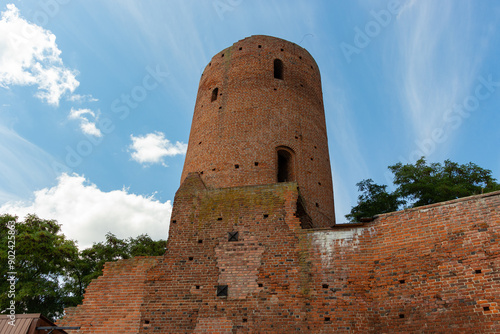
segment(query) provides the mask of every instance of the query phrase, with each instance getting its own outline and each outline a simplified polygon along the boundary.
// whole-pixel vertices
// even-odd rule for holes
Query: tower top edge
[[[316,68],[318,67],[316,61],[306,49],[293,42],[288,41],[284,39],[267,35],[252,35],[238,41],[214,55],[205,69],[206,70],[210,64],[214,63],[224,62],[229,59],[231,54],[242,50],[247,52],[249,47],[256,52],[263,51],[267,54],[274,51],[276,54],[283,52],[296,55],[314,64]]]

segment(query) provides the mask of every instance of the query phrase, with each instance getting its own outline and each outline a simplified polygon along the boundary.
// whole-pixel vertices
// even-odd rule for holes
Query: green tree
[[[484,169],[473,163],[459,164],[445,159],[444,164],[438,163],[427,163],[423,156],[414,164],[406,164],[398,163],[388,167],[394,175],[394,184],[397,188],[392,192],[386,192],[387,185],[377,185],[371,179],[363,180],[357,184],[359,191],[363,192],[358,198],[358,202],[345,217],[351,222],[358,222],[363,217],[371,217],[378,214],[395,211],[403,207],[416,207],[483,193],[500,190],[500,186],[492,176],[490,170]]]
[[[161,240],[155,241],[150,238],[146,233],[135,238],[128,238],[130,256],[134,257],[137,256],[160,256],[165,254],[167,244],[167,240]]]
[[[394,184],[398,186],[396,192],[407,201],[413,203],[413,207],[421,206],[483,193],[500,190],[500,186],[492,176],[490,170],[484,169],[473,163],[464,164],[460,165],[449,160],[444,160],[444,165],[439,163],[427,163],[423,156],[414,164],[405,164],[399,163],[388,167],[394,175]]]
[[[372,179],[367,179],[357,183],[358,191],[362,192],[362,194],[358,196],[358,204],[352,208],[351,212],[345,217],[352,222],[359,222],[362,217],[371,217],[379,213],[395,211],[399,208],[400,205],[404,203],[397,194],[386,192],[387,185],[376,185]]]
[[[65,307],[75,306],[81,303],[86,288],[91,281],[101,275],[103,267],[105,262],[129,258],[135,256],[156,256],[165,254],[166,240],[153,241],[148,235],[141,235],[135,238],[120,239],[111,233],[106,234],[106,242],[95,243],[90,248],[79,251],[74,242],[65,238],[61,231],[61,226],[54,220],[41,219],[34,215],[27,215],[24,221],[19,221],[17,216],[7,215],[0,215],[0,260],[2,264],[0,273],[1,279],[0,284],[1,292],[9,291],[8,272],[16,271],[15,294],[14,300],[17,313],[41,313],[54,320],[60,317]],[[9,307],[11,298],[3,292],[0,296],[0,314]],[[14,222],[15,245],[9,249],[9,222]],[[15,262],[13,270],[8,267],[9,251],[15,250]]]
[[[28,215],[24,221],[18,221],[18,217],[9,215],[1,215],[0,220],[0,262],[7,265],[9,250],[15,250],[15,259],[14,268],[10,268],[6,265],[1,266],[1,291],[5,291],[9,288],[7,280],[8,272],[16,272],[15,295],[14,299],[17,313],[41,313],[53,319],[62,315],[63,309],[68,300],[63,291],[64,287],[60,280],[70,269],[70,265],[78,256],[78,250],[74,242],[66,239],[64,235],[60,233],[60,226],[56,221],[41,219],[34,215]],[[8,225],[10,221],[15,221],[15,246],[10,249],[8,241],[9,231]],[[0,310],[5,310],[9,304],[11,299],[3,292],[0,296]]]

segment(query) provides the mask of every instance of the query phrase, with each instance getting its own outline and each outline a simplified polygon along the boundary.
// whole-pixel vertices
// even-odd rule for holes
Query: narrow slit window
[[[280,149],[277,153],[278,153],[278,161],[277,182],[289,182],[294,180],[293,173],[293,162],[292,155],[289,151],[284,149]]]
[[[216,100],[217,100],[218,94],[218,88],[214,88],[212,92],[211,102],[212,100],[212,102]]]
[[[283,62],[279,59],[275,59],[274,62],[274,78],[283,80]]]

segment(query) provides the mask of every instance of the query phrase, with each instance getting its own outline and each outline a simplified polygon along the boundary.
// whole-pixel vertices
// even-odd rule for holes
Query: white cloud
[[[93,117],[95,117],[95,113],[92,110],[88,109],[74,109],[72,108],[70,112],[69,118],[72,119],[81,119],[82,117],[82,115],[88,114],[92,116]]]
[[[14,4],[7,4],[7,10],[3,12],[0,22],[0,86],[6,88],[12,85],[38,85],[38,91],[35,95],[43,101],[57,106],[63,94],[71,93],[78,87],[79,83],[76,79],[76,72],[65,67],[61,58],[61,53],[56,43],[56,36],[49,31],[20,17],[19,11]]]
[[[98,119],[98,115],[93,111],[89,109],[74,109],[72,108],[68,117],[69,119],[80,120],[80,127],[82,132],[97,137],[101,137],[102,135],[101,131],[97,128],[95,123]],[[85,115],[89,115],[94,121],[90,121]]]
[[[187,144],[179,142],[173,144],[166,138],[162,132],[156,132],[154,133],[150,133],[144,136],[135,137],[131,134],[132,143],[128,149],[134,150],[131,155],[132,159],[142,164],[149,164],[162,163],[164,166],[163,158],[167,156],[172,156],[185,154],[187,149]]]
[[[98,100],[91,95],[89,94],[83,95],[77,94],[73,94],[67,98],[68,101],[77,102],[97,102]]]
[[[87,134],[92,135],[96,137],[101,137],[102,135],[101,131],[96,127],[96,124],[91,122],[86,119],[83,119],[81,124],[80,125],[82,131]]]
[[[83,176],[62,174],[58,179],[58,184],[51,188],[45,188],[35,192],[34,201],[30,203],[14,202],[7,203],[0,207],[0,214],[6,213],[13,214],[23,217],[29,213],[33,213],[44,219],[56,219],[62,226],[62,231],[68,239],[76,240],[81,249],[91,246],[95,242],[104,241],[106,232],[112,232],[120,238],[134,237],[146,233],[154,239],[166,239],[172,206],[170,201],[162,203],[152,197],[146,197],[128,193],[125,189],[106,192],[101,191],[95,184],[88,183]]]

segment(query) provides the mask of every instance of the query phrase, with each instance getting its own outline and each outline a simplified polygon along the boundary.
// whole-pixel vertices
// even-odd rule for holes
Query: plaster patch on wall
[[[312,242],[315,247],[319,249],[319,253],[321,256],[322,265],[329,267],[334,250],[336,250],[343,257],[346,252],[346,248],[351,249],[357,249],[359,242],[359,235],[367,231],[371,236],[376,233],[374,226],[369,228],[363,227],[356,227],[347,230],[319,231],[312,233]]]

